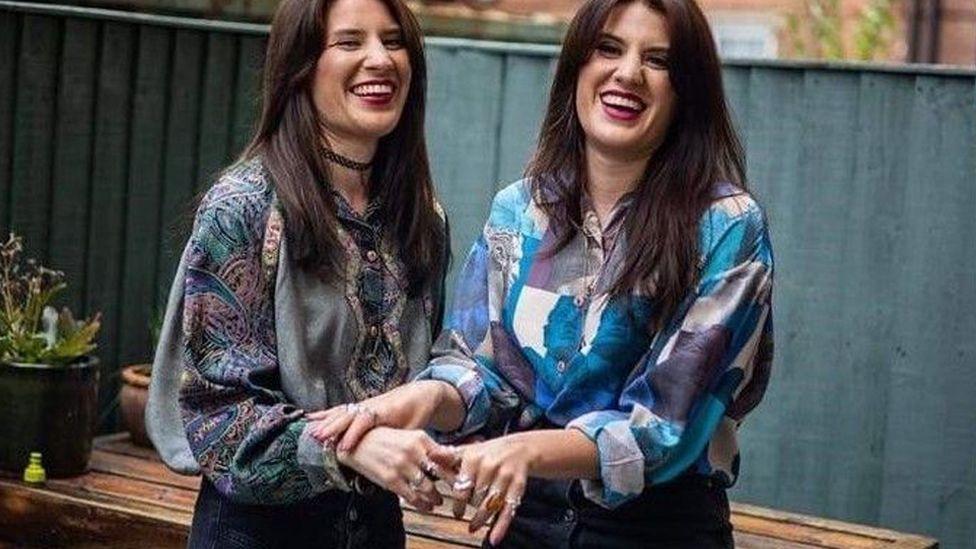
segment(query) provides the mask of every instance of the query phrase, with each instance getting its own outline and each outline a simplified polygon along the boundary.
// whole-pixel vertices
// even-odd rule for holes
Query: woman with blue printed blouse
[[[524,179],[497,193],[484,229],[459,275],[452,310],[428,366],[412,383],[367,402],[384,425],[401,426],[438,415],[441,435],[459,442],[487,438],[449,451],[434,448],[428,457],[452,475],[456,514],[473,505],[472,530],[491,524],[487,547],[733,547],[725,489],[737,479],[739,462],[735,431],[766,390],[772,355],[772,253],[763,211],[745,189],[743,155],[727,111],[713,38],[696,3],[685,0],[590,0],[582,5],[565,37],[537,150]],[[351,447],[368,427],[363,420],[338,409],[319,414],[332,421],[315,435]],[[415,384],[432,384],[426,399],[413,398]]]
[[[339,456],[310,435],[320,424],[305,413],[366,399],[397,387],[428,362],[431,343],[441,326],[442,288],[448,245],[446,222],[433,194],[423,132],[426,79],[421,33],[408,8],[399,0],[283,0],[271,26],[264,71],[263,112],[253,140],[237,163],[225,170],[201,202],[173,286],[154,367],[147,419],[150,436],[167,464],[179,472],[204,475],[190,534],[190,547],[403,547],[406,541],[397,494],[423,509],[442,503],[425,472],[404,457],[437,447],[424,432],[377,428],[352,451]],[[353,404],[348,409],[368,419],[374,414]]]

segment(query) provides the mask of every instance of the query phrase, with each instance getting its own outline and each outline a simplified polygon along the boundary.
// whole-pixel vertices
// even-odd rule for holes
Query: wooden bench
[[[0,544],[87,547],[184,547],[200,478],[177,475],[166,469],[153,451],[131,445],[127,435],[113,435],[96,440],[89,473],[75,478],[51,480],[41,487],[34,487],[8,476],[0,480]],[[732,507],[736,546],[743,548],[783,549],[820,547],[839,548],[934,548],[939,545],[932,539],[886,530],[734,503]],[[429,516],[405,507],[404,511],[409,547],[413,549],[437,549],[480,546],[480,536],[468,534],[465,522],[455,519],[442,509]]]

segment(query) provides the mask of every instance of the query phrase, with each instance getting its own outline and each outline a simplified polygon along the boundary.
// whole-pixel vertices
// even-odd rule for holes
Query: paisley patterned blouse
[[[171,293],[155,361],[147,417],[148,431],[166,463],[179,472],[204,474],[222,494],[240,502],[278,504],[302,500],[332,488],[349,489],[333,453],[327,453],[306,431],[305,410],[316,410],[377,395],[399,385],[427,362],[432,339],[441,323],[443,277],[418,297],[407,297],[404,268],[382,226],[375,204],[358,216],[336,192],[340,242],[344,244],[346,272],[333,284],[293,266],[274,190],[258,158],[230,168],[202,200]]]
[[[736,432],[746,413],[758,403],[767,385],[772,357],[771,299],[773,260],[764,214],[749,195],[728,184],[716,186],[714,202],[699,222],[700,280],[662,330],[650,335],[646,327],[655,303],[641,295],[609,297],[607,292],[627,254],[626,236],[620,229],[629,207],[629,198],[622,199],[603,228],[589,204],[583,203],[583,225],[573,241],[552,258],[540,254],[553,240],[546,216],[530,197],[530,184],[522,180],[497,193],[481,238],[474,244],[456,284],[452,313],[434,349],[431,364],[418,378],[444,380],[459,389],[468,411],[461,429],[447,436],[494,435],[551,424],[579,429],[598,445],[600,479],[582,482],[588,498],[612,508],[640,494],[648,486],[672,479],[686,471],[711,476],[724,485],[732,485],[739,471]]]

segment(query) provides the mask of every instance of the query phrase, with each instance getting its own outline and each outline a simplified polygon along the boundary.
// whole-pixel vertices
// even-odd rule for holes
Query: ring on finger
[[[517,510],[521,503],[521,499],[518,497],[507,497],[505,500],[506,507],[510,516],[515,517]]]
[[[345,410],[347,413],[356,414],[360,412],[361,406],[359,403],[352,402],[345,405]]]
[[[501,491],[495,488],[492,488],[484,504],[486,511],[491,514],[495,514],[503,508],[505,504],[505,500],[502,498]]]
[[[426,459],[421,465],[422,472],[431,479],[435,479],[439,478],[438,474],[438,470],[436,464]]]
[[[416,475],[412,478],[408,484],[408,487],[412,490],[417,490],[421,485],[426,477],[423,471],[418,471]]]
[[[464,474],[460,474],[456,479],[452,486],[455,492],[459,492],[464,491],[470,489],[474,485],[473,481],[470,476]]]

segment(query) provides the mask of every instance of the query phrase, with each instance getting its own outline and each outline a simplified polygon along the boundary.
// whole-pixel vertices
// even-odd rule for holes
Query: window
[[[737,58],[741,57],[754,58],[774,58],[778,57],[777,18],[764,14],[752,14],[728,13],[726,14],[710,14],[710,21],[719,52],[722,57]]]

